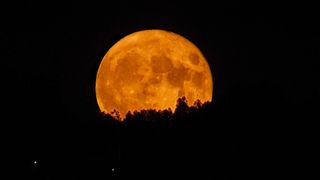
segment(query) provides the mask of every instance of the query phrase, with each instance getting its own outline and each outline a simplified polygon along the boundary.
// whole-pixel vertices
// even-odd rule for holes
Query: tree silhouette
[[[145,109],[138,111],[133,111],[133,114],[130,110],[122,120],[118,111],[114,109],[111,113],[107,113],[101,112],[104,118],[110,120],[121,121],[125,124],[130,125],[130,124],[141,125],[152,124],[160,127],[169,126],[175,123],[179,123],[180,121],[184,121],[192,119],[191,117],[195,117],[198,116],[203,106],[206,106],[210,104],[209,102],[202,104],[200,100],[196,100],[192,106],[189,106],[186,98],[184,96],[177,99],[176,109],[173,113],[170,108],[163,110],[149,109]]]

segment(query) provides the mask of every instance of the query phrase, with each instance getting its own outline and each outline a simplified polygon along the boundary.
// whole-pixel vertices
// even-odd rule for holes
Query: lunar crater
[[[193,53],[192,52],[189,56],[189,59],[192,64],[197,65],[199,64],[200,60],[199,61],[199,56],[197,54]]]

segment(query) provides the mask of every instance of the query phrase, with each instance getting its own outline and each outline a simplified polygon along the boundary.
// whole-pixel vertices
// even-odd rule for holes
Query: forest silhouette
[[[201,103],[200,100],[195,101],[193,106],[189,106],[185,96],[177,100],[176,108],[173,112],[171,109],[161,110],[149,109],[140,111],[128,112],[125,117],[121,120],[119,115],[116,111],[106,114],[102,112],[98,115],[107,133],[116,134],[117,139],[115,143],[118,148],[118,159],[116,160],[119,164],[120,176],[132,175],[133,177],[146,178],[145,179],[159,177],[165,178],[180,177],[186,177],[193,175],[204,178],[216,176],[220,176],[231,168],[227,162],[231,161],[233,145],[228,139],[229,135],[223,136],[223,138],[217,138],[217,133],[225,129],[215,121],[209,115],[213,113],[212,108],[213,104],[210,102]]]
[[[43,149],[41,153],[43,157],[39,162],[39,167],[34,167],[32,172],[37,179],[49,178],[64,179],[122,179],[134,178],[143,179],[152,179],[156,178],[165,179],[177,178],[177,179],[193,177],[199,179],[257,179],[269,179],[279,173],[286,174],[295,164],[291,158],[294,151],[288,150],[288,144],[292,144],[294,139],[284,139],[291,132],[289,121],[295,123],[293,117],[298,115],[287,113],[298,108],[288,106],[284,110],[282,104],[273,104],[272,100],[266,101],[252,97],[246,99],[247,103],[241,103],[240,99],[232,105],[225,103],[228,101],[204,102],[196,101],[193,106],[189,106],[185,98],[178,98],[175,110],[157,110],[153,109],[130,112],[120,121],[116,111],[109,114],[100,112],[90,118],[84,123],[71,123],[68,128],[63,129],[59,126],[51,127],[51,129],[60,129],[53,138],[55,142],[48,140],[48,148]]]
[[[132,112],[130,111],[126,114],[124,118],[121,118],[119,113],[115,108],[112,112],[108,113],[100,112],[101,118],[102,118],[108,121],[122,121],[125,123],[124,124],[136,122],[140,121],[142,123],[146,123],[151,122],[155,124],[153,125],[162,125],[166,124],[169,125],[170,123],[174,123],[180,120],[187,120],[196,116],[200,114],[201,114],[202,109],[209,108],[207,107],[211,105],[209,101],[202,103],[199,99],[194,102],[193,105],[189,106],[186,98],[184,96],[182,97],[177,99],[176,107],[174,111],[170,108],[162,110],[150,109],[145,109],[138,111],[136,110]]]
[[[157,178],[174,178],[196,177],[201,179],[205,179],[209,177],[230,179],[236,176],[240,176],[241,169],[249,165],[251,160],[250,156],[254,155],[259,152],[246,152],[239,146],[240,132],[245,129],[237,130],[230,118],[233,115],[223,111],[212,102],[205,102],[203,103],[198,100],[190,107],[185,97],[177,99],[176,109],[157,110],[153,109],[130,112],[126,114],[125,118],[121,120],[116,111],[106,114],[102,112],[97,117],[97,122],[95,130],[98,135],[94,136],[99,138],[98,142],[110,143],[115,154],[113,161],[117,170],[119,178],[135,177],[144,179]],[[106,176],[102,173],[97,173],[97,177]],[[101,165],[91,169],[96,172]],[[246,156],[238,156],[240,152],[248,155]],[[107,137],[113,137],[109,141],[104,139]],[[109,170],[114,166],[110,165]],[[237,146],[241,148],[237,151]],[[242,143],[241,146],[247,146]],[[245,162],[242,158],[246,158]],[[236,164],[240,162],[244,164]]]
[[[111,136],[115,138],[111,140],[116,156],[114,160],[119,178],[135,177],[144,179],[157,178],[175,178],[196,177],[201,180],[210,177],[216,179],[250,179],[259,175],[260,179],[273,177],[282,165],[274,163],[280,158],[284,161],[289,160],[287,155],[281,155],[287,142],[282,142],[284,122],[273,119],[278,112],[278,117],[282,117],[286,112],[281,109],[281,104],[272,106],[268,103],[264,104],[251,98],[249,103],[232,106],[219,103],[208,102],[202,103],[197,99],[193,106],[189,106],[185,97],[177,99],[176,109],[158,110],[153,109],[129,112],[121,122],[116,111],[109,114],[99,113],[98,118],[98,124],[104,137]],[[281,171],[287,171],[288,166]],[[280,152],[273,148],[280,148]]]

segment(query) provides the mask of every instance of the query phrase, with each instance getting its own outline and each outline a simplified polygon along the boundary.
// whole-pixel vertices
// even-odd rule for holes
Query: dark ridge
[[[198,100],[192,106],[188,106],[186,98],[182,97],[177,100],[176,110],[158,110],[152,109],[130,112],[128,112],[125,118],[121,122],[115,111],[109,114],[99,113],[100,122],[104,124],[104,132],[116,138],[116,144],[118,156],[114,161],[116,167],[120,172],[116,175],[120,178],[131,177],[135,177],[145,179],[157,177],[159,178],[186,177],[190,175],[196,175],[201,178],[219,176],[231,169],[228,163],[231,159],[231,152],[234,148],[234,144],[230,138],[231,133],[223,127],[217,123],[222,121],[216,121],[208,116],[212,111],[213,103],[208,102],[202,103]],[[208,162],[212,165],[207,166]],[[225,135],[216,135],[221,133]]]

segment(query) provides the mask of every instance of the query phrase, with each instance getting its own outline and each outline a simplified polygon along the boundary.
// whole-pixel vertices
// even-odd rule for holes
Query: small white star
[[[38,161],[36,160],[32,163],[35,165],[39,164],[38,163]]]
[[[111,169],[113,173],[115,170],[114,168]]]

